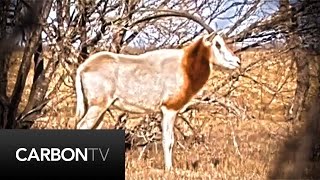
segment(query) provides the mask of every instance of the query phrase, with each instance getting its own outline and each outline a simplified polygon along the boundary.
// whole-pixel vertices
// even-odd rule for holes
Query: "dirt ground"
[[[182,120],[178,120],[176,124],[176,141],[174,149],[174,171],[165,173],[163,169],[163,159],[161,141],[150,143],[145,147],[133,148],[126,152],[126,179],[297,179],[315,179],[320,178],[319,161],[311,161],[308,155],[311,138],[305,130],[310,120],[317,118],[316,114],[306,114],[301,121],[287,122],[285,117],[292,101],[296,86],[296,72],[292,57],[288,53],[273,49],[274,50],[251,50],[242,53],[242,67],[248,67],[241,77],[229,78],[233,72],[216,69],[204,89],[204,96],[210,97],[209,99],[217,98],[221,104],[214,101],[197,106],[197,110],[188,111],[185,116],[190,115],[188,121],[193,130]],[[75,96],[72,82],[69,77],[54,95],[48,105],[43,112],[44,116],[36,121],[33,128],[70,128],[75,112]],[[11,69],[9,88],[13,86],[15,78],[15,70]],[[112,122],[106,114],[105,121],[112,128]],[[27,101],[28,89],[24,97],[22,108]],[[225,109],[224,104],[230,107]],[[30,78],[27,83],[32,83]],[[60,76],[58,72],[56,79]],[[208,102],[207,99],[201,102]]]

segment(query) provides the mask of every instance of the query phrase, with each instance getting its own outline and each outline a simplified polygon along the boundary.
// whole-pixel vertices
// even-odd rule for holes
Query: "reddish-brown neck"
[[[211,49],[203,44],[203,39],[201,38],[195,42],[184,48],[184,55],[181,66],[182,66],[184,76],[183,79],[184,83],[180,92],[180,93],[168,99],[164,104],[169,109],[179,110],[186,104],[187,104],[190,99],[204,86],[208,79],[210,74],[210,64],[209,60],[211,53]]]

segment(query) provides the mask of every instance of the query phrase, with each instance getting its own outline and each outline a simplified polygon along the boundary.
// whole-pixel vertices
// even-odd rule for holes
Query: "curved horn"
[[[211,42],[213,39],[217,34],[216,32],[213,32],[205,36],[204,40],[207,41]]]

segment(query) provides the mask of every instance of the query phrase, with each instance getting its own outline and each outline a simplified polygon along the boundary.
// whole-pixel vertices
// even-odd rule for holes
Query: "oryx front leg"
[[[164,106],[161,108],[163,116],[162,123],[162,143],[163,147],[164,157],[165,170],[168,170],[172,169],[172,162],[173,154],[172,154],[174,142],[174,123],[176,118],[177,112],[178,111],[168,109]]]

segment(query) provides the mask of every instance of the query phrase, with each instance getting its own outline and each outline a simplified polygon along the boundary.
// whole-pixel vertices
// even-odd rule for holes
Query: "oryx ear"
[[[209,34],[204,36],[203,40],[205,45],[210,46],[211,46],[213,38],[218,34],[215,32],[213,32]]]

